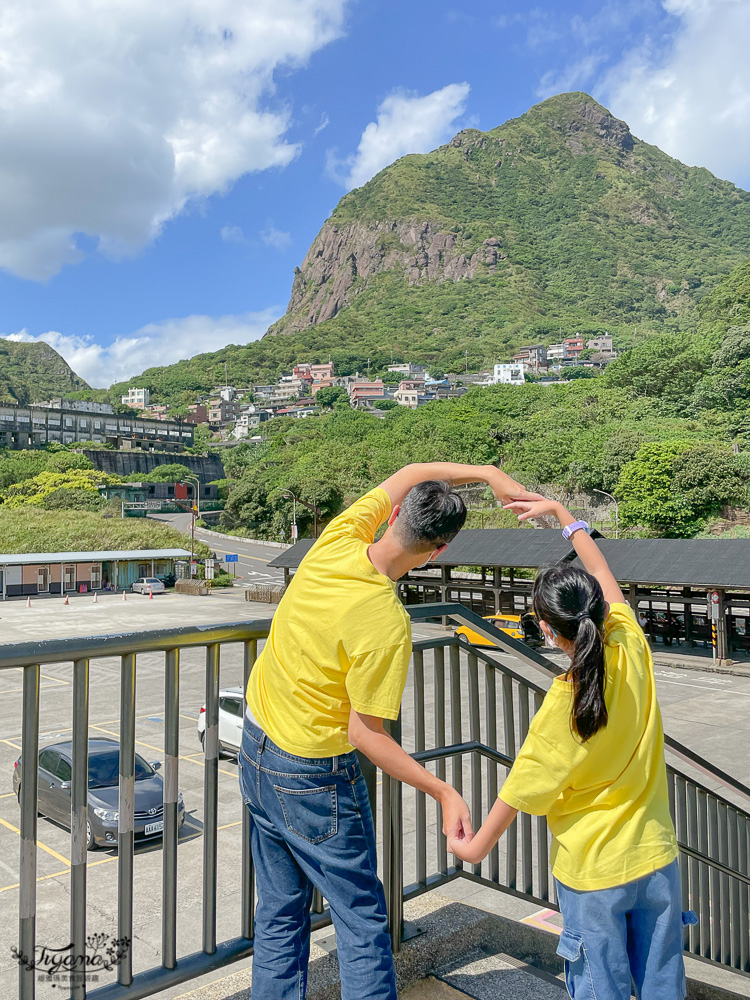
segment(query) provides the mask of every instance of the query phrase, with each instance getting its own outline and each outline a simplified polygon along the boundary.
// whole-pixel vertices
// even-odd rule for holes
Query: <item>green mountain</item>
[[[77,375],[54,349],[44,342],[26,343],[0,339],[0,401],[25,404],[88,389],[88,384]]]
[[[260,342],[200,356],[165,369],[151,369],[140,380],[163,398],[175,398],[179,393],[208,388],[228,361],[230,381],[238,384],[278,374],[296,358],[326,359],[330,354],[344,372],[361,366],[369,356],[375,370],[395,359],[423,360],[447,371],[482,366],[509,356],[521,343],[607,329],[628,345],[644,333],[695,327],[697,302],[719,279],[748,258],[750,243],[750,194],[700,168],[690,168],[634,137],[625,124],[583,92],[555,96],[490,132],[467,129],[430,154],[405,156],[341,199],[295,273],[288,310]]]

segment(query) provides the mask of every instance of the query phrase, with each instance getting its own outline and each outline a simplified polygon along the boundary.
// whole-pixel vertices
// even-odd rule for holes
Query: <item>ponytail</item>
[[[602,633],[590,616],[586,615],[580,620],[574,642],[574,649],[570,672],[574,690],[572,717],[574,728],[584,743],[607,723],[608,717],[604,696],[605,671],[604,664],[604,649]]]
[[[592,575],[577,567],[566,565],[548,567],[540,571],[535,581],[532,601],[537,620],[547,622],[555,632],[573,644],[573,653],[568,673],[573,686],[572,727],[584,743],[608,723],[608,714],[604,696],[605,686],[605,674],[603,630],[606,605],[600,584]]]

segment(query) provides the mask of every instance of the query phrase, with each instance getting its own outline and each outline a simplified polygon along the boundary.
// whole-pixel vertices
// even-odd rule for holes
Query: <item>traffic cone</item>
[[[98,596],[96,592],[95,591],[94,596],[93,603],[98,603]]]
[[[149,599],[152,600],[153,600],[153,591],[151,587],[149,587]]]
[[[127,600],[126,595],[126,591],[127,590],[123,589],[122,596],[122,601],[124,602]]]
[[[26,607],[29,608],[31,607],[31,599],[29,595],[27,598],[27,600]]]
[[[64,604],[67,605],[69,605],[69,595],[66,595],[65,598]]]

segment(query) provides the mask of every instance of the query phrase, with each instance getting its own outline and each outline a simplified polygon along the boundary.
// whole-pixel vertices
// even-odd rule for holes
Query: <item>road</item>
[[[250,585],[277,584],[283,583],[283,571],[279,569],[268,569],[266,564],[280,553],[280,549],[239,538],[235,539],[225,536],[220,538],[207,533],[200,528],[196,528],[195,537],[207,545],[221,558],[228,554],[238,554],[238,561],[234,566],[234,570],[243,583]],[[191,518],[189,513],[177,514],[154,514],[150,516],[180,530],[189,534]],[[232,572],[232,564],[224,564],[227,571]]]

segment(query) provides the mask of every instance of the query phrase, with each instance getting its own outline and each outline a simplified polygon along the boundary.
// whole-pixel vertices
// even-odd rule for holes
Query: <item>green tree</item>
[[[340,386],[331,386],[317,390],[314,398],[317,405],[323,408],[332,408],[338,403],[348,399],[348,395],[345,389]]]
[[[381,410],[391,410],[397,408],[399,405],[397,401],[393,399],[377,399],[372,404],[374,408]]]
[[[748,474],[743,462],[738,461],[727,446],[679,441],[642,444],[633,459],[624,466],[615,492],[620,500],[620,515],[623,526],[644,526],[653,531],[671,537],[690,537],[703,527],[707,518],[718,511],[723,503],[746,503]]]

